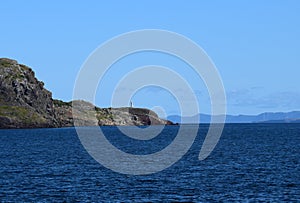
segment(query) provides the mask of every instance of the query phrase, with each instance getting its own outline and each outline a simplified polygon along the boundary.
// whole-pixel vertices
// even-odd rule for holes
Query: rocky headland
[[[173,125],[173,122],[159,118],[157,114],[149,109],[124,107],[125,108],[99,108],[88,102],[79,100],[77,101],[66,102],[52,98],[52,93],[44,88],[44,83],[37,79],[33,70],[26,66],[18,63],[17,61],[5,58],[0,58],[0,128],[34,128],[67,127],[74,126],[74,120],[76,120],[76,125],[84,126],[123,125]]]

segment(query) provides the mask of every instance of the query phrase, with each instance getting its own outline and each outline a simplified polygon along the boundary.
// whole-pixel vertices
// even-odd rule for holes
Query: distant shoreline
[[[300,111],[292,111],[290,112],[269,112],[263,113],[256,115],[228,115],[224,116],[226,117],[225,123],[278,123],[300,123]],[[180,122],[185,121],[185,123],[199,123],[194,121],[200,121],[200,123],[210,123],[212,116],[207,114],[198,114],[193,116],[187,117],[183,117],[176,115],[172,115],[167,117],[167,119],[172,121],[173,122],[182,123]],[[215,118],[221,117],[219,116],[215,116]]]

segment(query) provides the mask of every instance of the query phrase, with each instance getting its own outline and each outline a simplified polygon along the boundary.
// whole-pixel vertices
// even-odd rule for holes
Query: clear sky
[[[1,21],[0,57],[12,58],[33,68],[38,78],[46,83],[46,88],[52,91],[54,98],[71,101],[75,79],[80,68],[91,52],[104,42],[117,35],[127,32],[140,29],[162,29],[172,31],[184,35],[197,43],[206,51],[217,67],[223,80],[228,102],[227,110],[229,114],[255,114],[267,111],[283,111],[300,110],[300,1],[296,0],[237,1],[200,1],[196,0],[188,1],[160,1],[156,0],[146,1],[17,1],[1,1],[0,23]],[[110,105],[109,96],[113,88],[113,84],[118,81],[121,75],[119,70],[127,71],[141,65],[158,64],[171,66],[177,71],[184,75],[183,66],[177,61],[169,57],[153,53],[142,53],[115,65],[115,69],[106,81],[106,88],[98,90],[96,104],[105,107]],[[162,106],[168,114],[177,114],[177,105],[168,92],[155,88],[145,88],[136,94],[134,100],[135,106],[147,107]],[[198,85],[193,77],[187,74],[188,79],[200,102],[202,113],[209,113],[209,99],[204,85]]]

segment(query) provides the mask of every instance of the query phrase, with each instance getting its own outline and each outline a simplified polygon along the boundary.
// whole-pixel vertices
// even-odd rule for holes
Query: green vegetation
[[[108,120],[113,120],[114,118],[112,114],[97,114],[96,117],[98,120],[105,120],[110,119]]]
[[[28,124],[40,122],[45,122],[45,118],[44,118],[37,113],[28,108],[19,106],[0,106],[0,116],[7,117],[9,117],[15,120],[17,120]]]
[[[108,120],[113,120],[114,118],[110,110],[112,108],[100,108],[95,106],[94,109],[95,107],[96,114],[96,118],[99,120],[105,120],[110,119]]]
[[[26,70],[27,71],[32,71],[32,69],[25,65],[21,64],[18,65],[21,67],[21,68]]]
[[[0,66],[5,67],[9,67],[13,64],[12,63],[6,60],[0,60]]]
[[[72,102],[65,102],[61,100],[54,99],[53,102],[53,104],[59,107],[68,106],[68,107],[72,107]]]
[[[6,75],[5,78],[6,79],[19,80],[25,78],[24,74],[18,73],[11,75]]]

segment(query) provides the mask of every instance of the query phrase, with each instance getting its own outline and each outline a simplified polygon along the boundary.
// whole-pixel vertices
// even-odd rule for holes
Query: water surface
[[[210,156],[205,161],[198,161],[198,156],[208,125],[201,125],[196,141],[186,155],[178,162],[169,168],[156,174],[140,176],[126,175],[116,173],[102,166],[90,157],[81,144],[74,128],[18,130],[0,130],[0,200],[4,202],[11,201],[39,202],[110,201],[130,202],[135,201],[196,201],[200,202],[215,201],[300,201],[300,124],[227,124],[220,141]],[[129,153],[140,154],[152,153],[162,149],[173,141],[179,126],[167,126],[161,134],[152,140],[148,141],[136,141],[123,135],[116,127],[106,127],[102,128],[110,141],[119,148]]]

